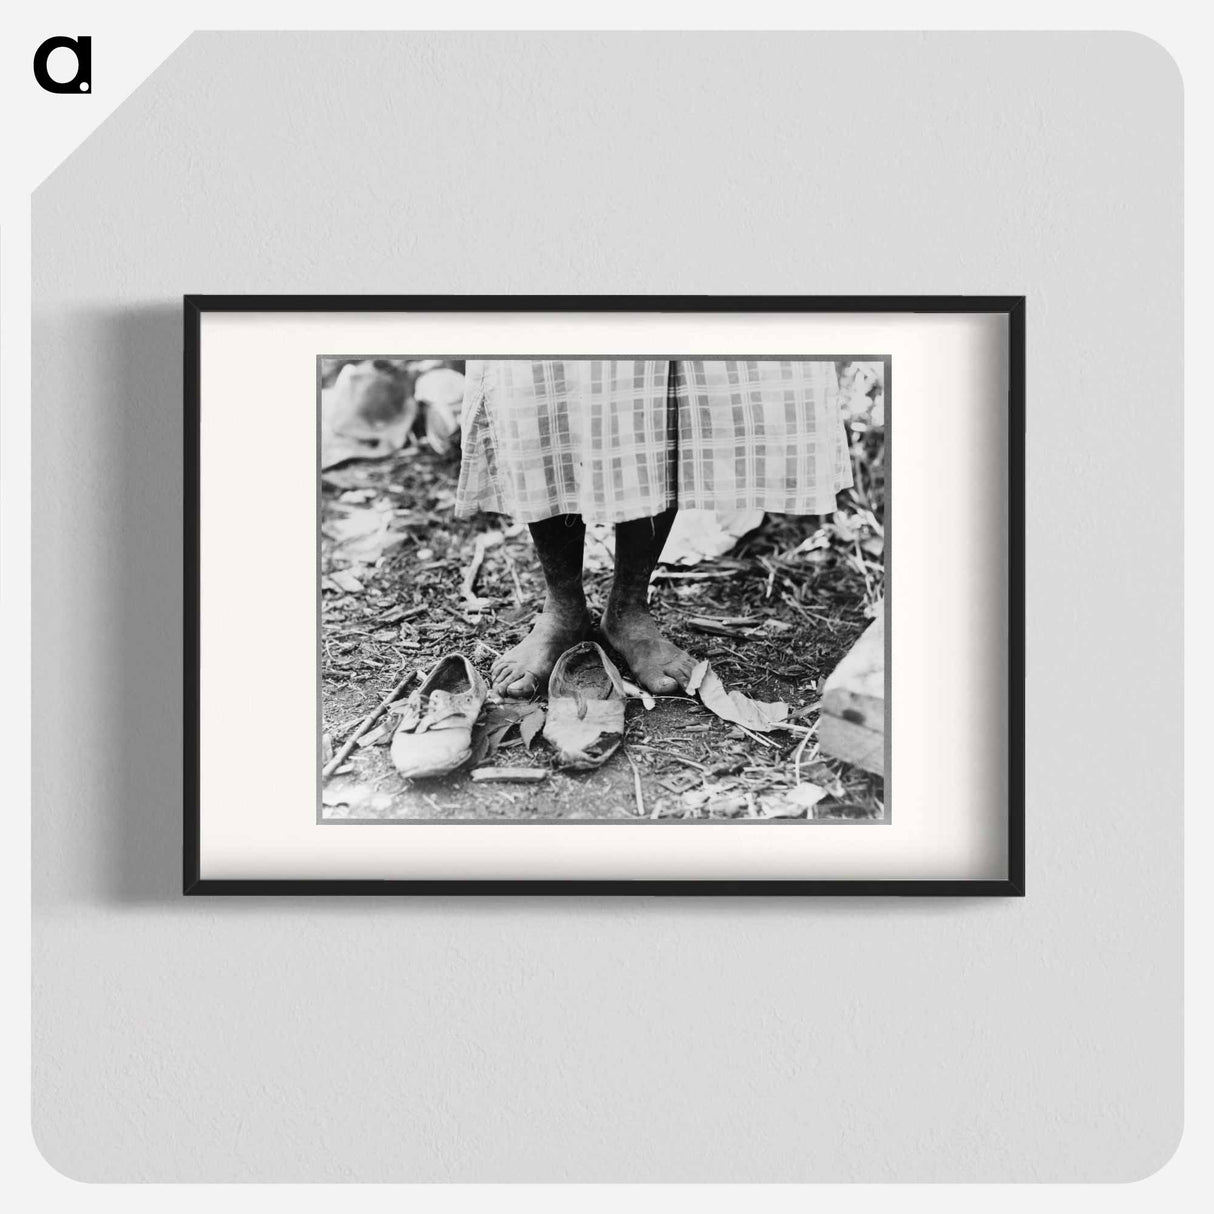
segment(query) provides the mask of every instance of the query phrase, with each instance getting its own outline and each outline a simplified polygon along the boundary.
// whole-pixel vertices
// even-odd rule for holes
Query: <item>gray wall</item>
[[[195,35],[34,194],[35,535],[34,1132],[48,1160],[73,1177],[103,1180],[1131,1180],[1161,1166],[1181,1134],[1181,326],[1181,80],[1165,51],[1134,35],[465,36]],[[179,296],[184,292],[560,292],[1021,293],[1029,295],[1029,892],[1024,901],[358,900],[184,901],[179,897],[181,400]]]

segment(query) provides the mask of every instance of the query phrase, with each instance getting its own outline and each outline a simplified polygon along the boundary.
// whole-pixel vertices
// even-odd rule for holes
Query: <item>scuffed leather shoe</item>
[[[625,692],[619,671],[598,643],[586,641],[567,649],[556,662],[549,680],[549,706],[543,736],[557,751],[557,761],[560,766],[582,769],[597,768],[619,748],[624,732]]]
[[[391,758],[399,773],[413,780],[450,774],[470,758],[472,730],[488,692],[485,682],[467,659],[460,654],[451,654],[441,659],[410,697],[391,743]]]

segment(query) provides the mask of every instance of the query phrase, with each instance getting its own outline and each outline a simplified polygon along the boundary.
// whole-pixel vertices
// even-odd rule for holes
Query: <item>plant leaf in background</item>
[[[733,549],[739,538],[759,526],[764,520],[764,511],[760,509],[718,512],[704,509],[685,509],[678,512],[660,557],[661,564],[691,566],[705,560],[723,555]]]
[[[418,403],[407,392],[407,374],[397,360],[369,359],[342,366],[332,386],[321,389],[321,466],[327,469],[352,459],[381,459],[397,451],[405,444],[417,415]]]
[[[465,376],[452,368],[438,367],[419,374],[414,386],[414,397],[425,413],[426,442],[440,456],[449,453],[458,440],[465,383]]]

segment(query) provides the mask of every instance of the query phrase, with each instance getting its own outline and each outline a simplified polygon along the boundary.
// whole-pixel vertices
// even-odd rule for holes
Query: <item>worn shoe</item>
[[[624,731],[625,694],[620,672],[598,643],[586,641],[567,649],[556,662],[549,680],[549,704],[543,737],[556,749],[558,765],[579,769],[597,768],[619,748]]]
[[[396,769],[405,777],[417,779],[446,775],[461,766],[470,757],[472,730],[488,692],[485,682],[464,656],[453,653],[441,659],[418,688],[411,694],[391,744],[391,756]]]

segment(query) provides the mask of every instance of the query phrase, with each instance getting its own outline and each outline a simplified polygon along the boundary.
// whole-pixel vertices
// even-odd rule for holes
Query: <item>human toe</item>
[[[505,689],[507,695],[516,698],[529,698],[535,695],[538,688],[538,681],[535,675],[529,672],[522,672],[521,677],[517,677],[512,681],[508,681]]]
[[[525,673],[522,668],[515,663],[508,661],[502,661],[491,673],[491,685],[495,691],[501,692],[508,684],[518,679]]]
[[[673,694],[678,686],[675,679],[665,674],[660,674],[646,680],[646,686],[651,693],[661,695]]]

